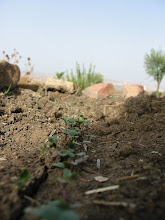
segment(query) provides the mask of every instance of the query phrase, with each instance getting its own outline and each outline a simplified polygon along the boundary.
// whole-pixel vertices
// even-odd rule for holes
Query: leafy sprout
[[[25,169],[19,174],[19,180],[18,181],[14,181],[14,182],[18,187],[19,189],[23,189],[22,188],[25,182],[26,183],[31,177],[31,176],[28,171],[29,170]]]
[[[31,177],[31,176],[28,171],[29,170],[25,169],[20,173],[19,177],[22,182],[27,182]]]
[[[10,95],[11,92],[10,91],[12,84],[10,84],[7,90],[4,94],[5,96]]]
[[[49,201],[48,203],[36,208],[27,208],[25,209],[25,213],[33,214],[34,215],[38,217],[42,220],[75,220],[79,220],[79,216],[73,211],[71,210],[66,202],[62,200],[58,200],[54,201]]]
[[[76,137],[77,134],[81,134],[80,133],[78,130],[74,129],[63,129],[64,134],[68,135],[72,137]]]
[[[68,168],[64,168],[63,171],[63,177],[58,177],[57,180],[62,183],[69,183],[70,179],[76,176],[76,173],[72,173]]]
[[[64,72],[58,72],[57,71],[56,76],[55,78],[60,79],[62,79],[64,74],[66,73]]]
[[[77,117],[77,123],[79,126],[84,125],[90,126],[89,125],[92,123],[90,121],[86,120],[85,119],[83,116],[84,115],[80,115],[78,116]]]
[[[83,156],[87,154],[85,152],[81,152],[76,154],[78,156]]]
[[[76,140],[69,140],[66,144],[67,147],[70,148],[75,148],[75,147],[77,143],[77,142],[74,141]]]
[[[70,124],[71,123],[75,123],[76,121],[76,119],[69,117],[64,117],[63,119],[66,123]]]
[[[48,138],[48,139],[51,144],[48,146],[51,148],[56,147],[58,140],[58,139],[57,135],[53,135],[53,136]]]
[[[69,165],[74,165],[75,166],[79,164],[73,161],[65,161],[63,162],[52,163],[52,167],[53,166],[60,168],[64,168]]]
[[[73,153],[74,151],[75,150],[70,148],[67,150],[62,150],[57,152],[57,154],[58,154],[63,157],[67,156],[71,157],[75,157],[75,154]]]

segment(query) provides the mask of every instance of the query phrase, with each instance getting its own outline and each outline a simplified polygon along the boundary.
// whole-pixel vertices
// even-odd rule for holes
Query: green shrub
[[[63,76],[65,72],[57,72],[55,78],[59,79],[63,79]]]
[[[152,93],[152,94],[157,96],[158,98],[162,97],[163,93],[164,92],[159,92],[155,91],[153,92]]]
[[[80,95],[82,91],[82,90],[90,86],[98,83],[102,83],[103,81],[103,75],[95,72],[95,66],[91,66],[93,65],[91,63],[87,72],[83,64],[83,68],[81,72],[80,66],[77,62],[76,64],[76,76],[73,72],[73,70],[72,69],[69,75],[67,72],[66,78],[67,80],[72,82],[76,84],[80,89]]]

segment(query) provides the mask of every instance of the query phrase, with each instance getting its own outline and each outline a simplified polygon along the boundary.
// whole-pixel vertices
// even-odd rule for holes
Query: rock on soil
[[[114,94],[114,86],[110,83],[100,83],[93,85],[89,87],[88,87],[82,91],[82,94],[88,97],[96,99],[101,98],[105,98],[110,96]]]
[[[31,78],[27,76],[22,76],[21,75],[20,80],[18,83],[19,87],[22,88],[26,89],[30,89],[34,91],[37,91],[40,87],[44,87],[44,81],[40,80],[38,80]]]
[[[51,78],[47,78],[45,84],[46,88],[49,90],[54,91],[58,91],[70,93],[74,93],[76,88],[75,84],[72,82],[66,81],[59,79]]]
[[[140,85],[134,84],[124,84],[124,90],[123,95],[125,99],[130,97],[134,97],[138,95],[142,92],[144,92],[144,87]]]
[[[2,59],[0,59],[0,89],[3,89],[7,87],[8,88],[11,84],[11,89],[14,89],[17,85],[18,82],[20,78],[20,70],[18,66],[14,64],[11,64],[6,61]]]

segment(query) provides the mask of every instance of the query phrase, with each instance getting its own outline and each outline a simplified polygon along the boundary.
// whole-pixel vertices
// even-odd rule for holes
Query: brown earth
[[[20,220],[37,219],[31,215],[24,214],[25,207],[34,207],[43,204],[49,200],[56,200],[61,198],[61,189],[57,180],[61,172],[61,170],[52,166],[52,162],[58,162],[61,158],[57,156],[56,149],[50,149],[47,138],[55,134],[62,138],[60,131],[64,128],[64,124],[61,118],[66,117],[75,117],[81,112],[85,118],[92,122],[89,128],[85,128],[84,133],[96,136],[96,138],[91,139],[91,143],[87,144],[87,150],[88,160],[76,167],[78,176],[74,179],[66,187],[66,201],[72,204],[78,204],[75,209],[83,220],[98,219],[124,220],[125,219],[164,219],[165,197],[165,98],[156,98],[155,96],[141,95],[135,98],[130,98],[125,102],[117,96],[113,99],[95,100],[82,96],[72,95],[55,92],[41,90],[37,92],[18,88],[12,95],[8,96],[0,95],[0,220]],[[32,176],[29,181],[24,184],[22,188],[18,188],[19,176],[20,172],[26,168]],[[87,195],[86,196],[85,191],[113,185],[119,185],[119,189]],[[101,183],[93,178],[97,176],[103,176],[108,178],[108,181]],[[97,167],[96,162],[100,158],[100,168]]]

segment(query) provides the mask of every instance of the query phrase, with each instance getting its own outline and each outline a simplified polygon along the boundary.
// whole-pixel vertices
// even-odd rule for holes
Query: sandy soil
[[[82,141],[86,138],[85,134],[92,135],[96,137],[91,139],[91,143],[86,143],[88,160],[76,167],[77,177],[70,182],[66,187],[66,201],[70,204],[78,204],[74,210],[79,214],[81,219],[109,219],[113,220],[136,219],[164,219],[165,195],[165,98],[156,98],[155,96],[141,95],[135,98],[131,98],[124,102],[120,96],[116,95],[114,99],[95,100],[81,96],[66,94],[57,92],[45,91],[41,89],[37,92],[18,88],[12,95],[8,96],[0,95],[0,214],[0,219],[5,220],[20,220],[36,219],[36,217],[24,213],[25,207],[34,207],[43,204],[49,200],[56,200],[62,197],[61,189],[57,180],[62,171],[58,168],[53,167],[52,163],[61,161],[61,157],[57,153],[57,148],[50,149],[47,139],[56,133],[62,141],[63,137],[61,131],[64,127],[63,117],[76,117],[79,113],[83,114],[86,119],[92,122],[90,127],[85,127],[82,133]],[[118,189],[104,192],[86,195],[85,191],[113,185],[119,185]],[[20,172],[26,168],[32,176],[22,187],[18,187],[19,178]],[[99,182],[94,179],[98,176],[108,177],[108,180],[104,182]],[[99,158],[100,162],[100,168],[98,168],[96,163]]]

